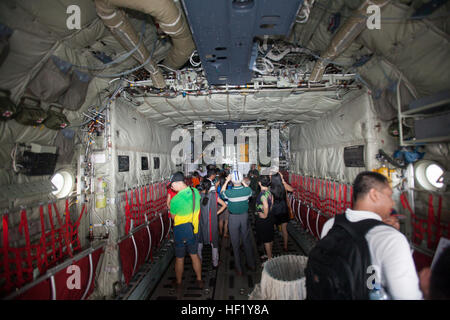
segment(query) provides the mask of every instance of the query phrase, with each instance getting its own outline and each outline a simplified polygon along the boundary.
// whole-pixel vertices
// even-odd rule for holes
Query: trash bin
[[[256,285],[254,290],[249,296],[249,300],[305,300],[306,296],[305,275],[304,271],[306,267],[308,258],[304,256],[294,255],[283,255],[267,261],[264,265],[261,278],[261,283]]]

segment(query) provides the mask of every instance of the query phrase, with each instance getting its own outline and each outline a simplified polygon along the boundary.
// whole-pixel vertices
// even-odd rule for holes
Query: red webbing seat
[[[67,283],[70,276],[74,275],[74,271],[69,269],[68,267],[60,271],[55,275],[56,295],[56,300],[79,300],[83,298],[86,299],[93,291],[95,287],[95,277],[98,263],[103,250],[101,247],[90,254],[71,264],[80,267],[80,289],[74,288],[69,290]],[[92,269],[91,266],[91,261],[92,259]]]
[[[162,214],[164,225],[164,235],[163,237],[164,239],[169,237],[170,233],[170,231],[172,228],[172,222],[169,216],[169,214],[170,214],[168,210],[164,210],[163,212],[162,210]]]
[[[125,192],[125,217],[126,221],[125,226],[125,232],[126,236],[130,232],[132,227],[135,228],[150,220],[154,217],[167,210],[167,187],[166,182],[159,182]],[[164,234],[166,234],[167,229],[165,229]]]
[[[162,230],[161,219],[158,217],[155,218],[150,224],[150,228],[152,239],[152,246],[153,248],[157,248],[160,246],[161,240]]]
[[[300,206],[300,211],[299,218],[300,216],[300,221],[302,225],[305,230],[308,230],[307,221],[307,217],[309,213],[310,209],[310,207],[303,203]]]
[[[142,264],[152,257],[152,251],[155,235],[151,231],[151,227],[144,226],[130,234],[130,235],[119,242],[119,255],[121,262],[122,270],[126,284],[128,284],[133,276],[138,271]],[[158,222],[158,219],[154,220]],[[151,238],[149,235],[150,231]]]
[[[321,213],[315,210],[310,210],[310,214],[309,221],[310,230],[312,231],[314,236],[318,239],[320,239],[320,237],[323,226],[328,219],[327,217],[326,217]]]
[[[138,255],[137,260],[137,264],[135,270],[135,274],[138,269],[139,269],[142,264],[146,262],[146,258],[150,256],[149,252],[150,246],[150,244],[148,232],[146,228],[142,228],[134,233],[134,237],[137,248]]]
[[[39,210],[41,233],[39,241],[32,243],[30,237],[29,227],[26,209],[21,209],[20,216],[19,232],[24,238],[25,245],[18,247],[11,247],[9,241],[9,218],[7,213],[3,214],[2,221],[3,229],[2,246],[0,249],[0,296],[7,296],[12,290],[20,288],[33,280],[33,274],[36,267],[39,271],[39,275],[43,275],[48,269],[55,266],[81,249],[78,232],[80,221],[85,211],[85,204],[82,208],[82,210],[75,224],[72,224],[70,218],[70,212],[67,199],[65,204],[64,219],[63,220],[55,203],[46,205],[40,205]],[[47,219],[50,230],[46,230],[46,221]]]
[[[290,174],[289,178],[294,191],[292,194],[291,205],[295,215],[304,228],[308,230],[316,237],[320,236],[320,231],[327,219],[337,214],[343,213],[348,208],[352,207],[352,200],[353,188],[346,184],[342,184],[332,181],[303,176],[295,174]],[[311,210],[320,211],[319,217],[315,212],[308,212],[308,205]],[[314,221],[308,225],[309,220]]]
[[[44,279],[24,292],[14,298],[16,300],[79,300],[83,298],[86,299],[93,291],[95,287],[95,277],[98,263],[104,248],[99,248],[89,254],[72,262],[71,265],[59,271],[51,277]],[[75,286],[69,286],[69,284],[75,284],[77,283],[73,280],[75,275],[79,275],[79,289]],[[73,266],[77,266],[79,271],[75,271]]]
[[[406,193],[402,193],[400,197],[401,202],[404,209],[408,210],[411,216],[412,234],[412,242],[420,247],[426,236],[426,245],[428,249],[435,250],[440,238],[443,237],[450,238],[450,223],[441,221],[442,209],[442,197],[438,196],[438,205],[437,214],[435,217],[434,210],[433,195],[429,193],[428,212],[427,218],[421,218],[413,211],[407,199]]]
[[[126,284],[128,284],[132,277],[135,261],[136,256],[135,252],[135,248],[131,237],[127,237],[118,243],[119,249],[119,255],[121,263],[122,272],[124,276]]]
[[[153,250],[159,247],[163,239],[168,235],[171,222],[170,221],[167,214],[167,186],[165,182],[159,182],[125,192],[125,217],[126,221],[125,226],[125,234],[130,236],[119,242],[119,254],[121,262],[123,274],[127,285],[142,264],[152,257]],[[136,231],[133,231],[144,223],[143,227]]]

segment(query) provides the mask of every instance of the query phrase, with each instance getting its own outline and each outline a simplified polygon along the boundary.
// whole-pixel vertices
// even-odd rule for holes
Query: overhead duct
[[[137,50],[134,52],[133,57],[141,63],[149,61],[144,67],[150,74],[152,81],[154,87],[161,88],[165,87],[165,80],[156,64],[153,60],[149,60],[150,54],[144,45],[143,41],[139,42],[139,37],[123,11],[114,6],[109,4],[104,0],[95,0],[96,9],[98,14],[104,23],[110,30],[114,36],[125,49],[130,50],[138,46]]]
[[[309,80],[311,82],[321,82],[325,69],[329,62],[333,60],[349,47],[350,45],[363,30],[366,26],[367,14],[367,8],[371,5],[375,5],[381,8],[387,4],[390,0],[365,0],[359,8],[355,11],[352,14],[345,22],[331,41],[327,49],[316,63],[311,73]]]
[[[296,22],[299,23],[303,24],[307,22],[309,18],[310,12],[314,4],[315,0],[306,0],[303,2],[303,6],[302,6],[299,14],[297,15]]]
[[[178,8],[172,0],[106,0],[111,4],[121,7],[125,7],[131,9],[143,12],[152,16],[159,25],[162,31],[171,37],[173,45],[167,56],[163,62],[163,64],[171,68],[178,68],[184,65],[192,53],[195,49],[195,45],[185,18],[181,9]]]

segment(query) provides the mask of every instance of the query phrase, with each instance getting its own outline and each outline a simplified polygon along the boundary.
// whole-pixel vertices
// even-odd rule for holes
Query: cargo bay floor
[[[204,288],[201,289],[196,286],[196,279],[191,260],[187,255],[185,259],[182,288],[177,290],[173,287],[172,282],[175,278],[175,270],[174,272],[175,259],[173,259],[166,271],[157,285],[148,298],[150,300],[247,300],[255,285],[261,281],[262,261],[260,257],[263,253],[263,245],[257,246],[255,239],[255,232],[254,215],[249,215],[252,231],[251,237],[255,256],[257,263],[256,271],[252,272],[245,267],[245,256],[241,245],[241,260],[244,265],[243,276],[237,276],[235,270],[233,253],[230,238],[219,238],[219,255],[220,263],[217,269],[213,270],[211,258],[211,248],[208,244],[203,249],[202,278],[204,282]],[[288,228],[289,234],[288,247],[288,252],[283,252],[283,240],[280,231],[275,232],[273,247],[273,257],[287,254],[302,255],[306,255],[308,245],[300,247],[298,237],[295,239],[291,236],[292,232],[298,235],[298,223],[291,219]]]

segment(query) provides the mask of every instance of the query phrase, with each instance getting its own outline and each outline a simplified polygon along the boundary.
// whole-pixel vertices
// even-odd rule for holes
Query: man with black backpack
[[[419,288],[419,282],[407,238],[395,228],[386,223],[391,219],[390,214],[394,205],[392,198],[392,190],[385,176],[378,173],[366,171],[359,174],[356,178],[353,185],[353,209],[347,209],[345,214],[341,214],[327,221],[322,230],[321,239],[310,253],[306,270],[306,279],[307,299],[338,300],[344,299],[359,300],[369,299],[373,294],[374,290],[385,291],[389,299],[405,299],[409,300],[422,299],[422,293]]]

